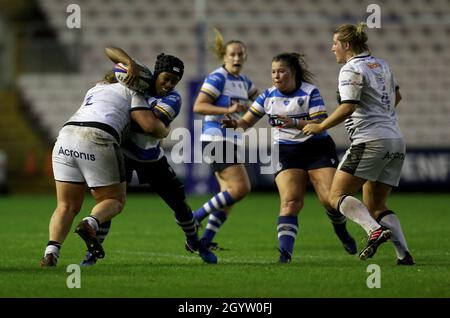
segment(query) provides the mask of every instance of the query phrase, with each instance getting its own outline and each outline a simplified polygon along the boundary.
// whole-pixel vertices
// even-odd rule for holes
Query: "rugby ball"
[[[139,79],[131,86],[124,83],[125,78],[127,74],[127,66],[121,63],[119,63],[114,65],[113,71],[118,82],[127,87],[137,92],[141,93],[145,93],[149,89],[153,75],[151,71],[146,67],[140,64],[138,64],[140,71]]]

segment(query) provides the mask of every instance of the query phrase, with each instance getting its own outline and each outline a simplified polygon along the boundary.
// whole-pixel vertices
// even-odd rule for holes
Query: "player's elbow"
[[[194,113],[203,114],[203,111],[200,103],[195,103],[193,107],[193,111]]]
[[[345,116],[343,117],[348,117],[356,110],[357,104],[351,103],[344,103],[340,105],[342,112],[342,114]]]

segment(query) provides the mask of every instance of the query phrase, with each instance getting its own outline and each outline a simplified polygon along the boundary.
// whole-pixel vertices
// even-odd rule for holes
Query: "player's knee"
[[[57,213],[66,214],[64,215],[70,214],[76,216],[81,209],[81,204],[68,202],[64,202],[62,203],[58,203],[56,210]]]
[[[126,199],[125,201],[125,195],[123,198],[119,198],[114,201],[116,201],[117,209],[119,213],[124,209],[125,203]]]
[[[281,215],[297,215],[298,212],[302,209],[304,205],[304,201],[299,199],[295,199],[291,200],[287,199],[282,201],[281,206]]]

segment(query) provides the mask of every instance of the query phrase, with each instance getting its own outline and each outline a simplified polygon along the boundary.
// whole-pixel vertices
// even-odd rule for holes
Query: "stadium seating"
[[[72,75],[60,74],[23,74],[19,84],[34,113],[41,116],[43,125],[55,136],[61,123],[80,105],[85,91],[112,66],[103,53],[103,46],[113,45],[122,47],[141,62],[152,65],[157,54],[163,51],[181,57],[187,66],[180,89],[185,101],[182,114],[174,124],[184,126],[188,109],[186,86],[189,80],[198,77],[195,0],[131,0],[127,1],[101,0],[96,1],[78,0],[82,16],[80,33],[66,27],[66,6],[72,2],[65,0],[39,0],[39,4],[56,31],[62,44],[81,47],[79,58],[80,73]],[[450,131],[448,123],[450,112],[450,67],[450,0],[395,1],[379,0],[382,18],[382,28],[368,30],[369,45],[375,55],[390,62],[400,85],[404,99],[399,107],[399,121],[409,145],[420,147],[433,147],[450,146]],[[330,111],[336,107],[335,96],[339,66],[330,52],[333,27],[341,23],[354,23],[365,19],[369,15],[365,8],[373,1],[347,0],[277,0],[207,0],[206,36],[208,46],[213,40],[212,26],[218,26],[226,40],[238,39],[247,43],[249,56],[245,71],[260,89],[270,86],[270,63],[272,56],[283,51],[299,51],[305,54],[310,69],[316,76],[317,83]],[[349,142],[346,133],[341,125],[331,131],[338,145],[343,146]],[[208,50],[205,60],[205,71],[210,71],[220,64]]]

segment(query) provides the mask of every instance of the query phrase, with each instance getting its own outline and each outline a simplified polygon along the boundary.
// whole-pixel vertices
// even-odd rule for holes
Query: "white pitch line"
[[[219,263],[234,264],[270,264],[275,262],[275,258],[273,259],[268,259],[264,257],[255,257],[251,259],[240,258],[236,257],[224,257],[215,253],[218,255]],[[151,252],[141,251],[119,250],[114,251],[123,254],[140,255],[144,255],[160,258],[190,259],[189,260],[200,257],[194,253],[192,256],[187,256],[178,254],[168,253]]]

